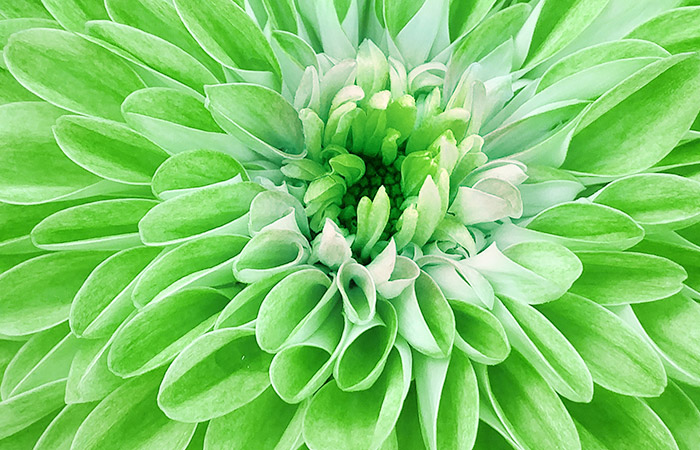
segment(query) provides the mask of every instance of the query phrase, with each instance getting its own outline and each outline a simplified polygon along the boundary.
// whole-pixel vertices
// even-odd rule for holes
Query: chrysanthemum
[[[694,450],[700,441],[700,1],[684,0],[0,0],[0,323],[0,449],[286,450],[619,449]]]

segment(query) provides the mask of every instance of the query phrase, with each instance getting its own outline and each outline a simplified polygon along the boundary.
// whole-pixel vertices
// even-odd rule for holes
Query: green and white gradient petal
[[[465,450],[469,449],[566,450],[694,450],[700,437],[700,1],[688,0],[0,0],[0,450],[21,450]]]

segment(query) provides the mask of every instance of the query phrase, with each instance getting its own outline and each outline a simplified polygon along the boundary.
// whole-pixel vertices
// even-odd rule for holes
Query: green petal
[[[391,432],[399,416],[410,385],[411,361],[407,346],[403,350],[395,349],[390,355],[383,373],[379,380],[370,389],[356,392],[345,392],[339,389],[333,381],[326,384],[313,398],[304,418],[303,433],[305,441],[311,448],[319,450],[378,450]]]
[[[26,89],[20,84],[16,80],[9,71],[0,68],[0,105],[4,105],[10,103],[20,102],[41,101],[38,97]]]
[[[501,252],[494,244],[474,257],[465,260],[465,264],[479,271],[492,285],[496,293],[527,304],[539,304],[557,299],[568,290],[581,273],[581,263],[573,252],[558,244],[544,241],[533,241],[512,245]]]
[[[65,406],[61,411],[51,422],[42,434],[40,438],[36,443],[35,450],[70,450],[74,438],[80,425],[95,407],[97,403],[84,403]]]
[[[300,157],[304,155],[302,126],[297,112],[280,94],[267,88],[251,84],[223,84],[225,85],[209,86],[205,89],[207,96],[207,106],[222,127],[242,143],[267,158],[278,160],[284,157]],[[276,121],[270,122],[270,117],[274,117]]]
[[[418,196],[418,202],[416,206],[418,215],[418,224],[415,232],[412,238],[412,242],[419,246],[425,245],[433,234],[438,225],[445,213],[444,202],[439,189],[432,177],[428,176],[420,189]],[[439,175],[438,182],[446,182],[447,173],[443,170]]]
[[[418,407],[421,420],[423,439],[430,450],[471,448],[475,441],[478,423],[479,395],[476,376],[469,358],[459,350],[454,350],[448,359],[437,360],[420,355],[416,355],[415,366],[416,388],[418,399]]]
[[[220,81],[200,62],[180,48],[156,36],[144,32],[138,29],[108,21],[91,21],[85,27],[88,34],[96,39],[95,42],[103,46],[117,55],[147,71],[139,71],[145,78],[154,76],[160,81],[178,88],[190,88],[200,94],[204,94],[203,85],[216,84]]]
[[[108,18],[104,3],[91,0],[42,0],[42,3],[51,14],[65,29],[79,33],[84,32],[86,22],[90,20],[104,19]]]
[[[644,230],[628,216],[614,209],[593,204],[579,203],[564,203],[545,210],[532,219],[527,225],[527,229],[555,236],[555,241],[573,250],[599,249],[622,250],[629,248],[638,243],[643,238]]]
[[[238,176],[244,181],[248,181],[249,177],[246,171],[240,163],[231,156],[212,150],[193,150],[178,154],[170,158],[157,169],[152,181],[153,192],[161,199],[168,199],[181,194],[189,192],[198,188],[230,180]]]
[[[700,163],[700,139],[695,139],[678,146],[671,151],[666,157],[656,164],[652,170],[665,170],[682,169],[688,166],[693,166]],[[695,124],[692,128],[698,128]]]
[[[449,354],[455,339],[455,317],[447,301],[438,286],[429,275],[422,271],[416,281],[392,301],[398,315],[399,333],[414,349],[430,357],[443,358]]]
[[[685,269],[688,274],[688,278],[684,282],[685,285],[697,291],[700,290],[700,248],[689,242],[682,239],[676,233],[664,236],[654,236],[646,239],[631,250],[664,257],[679,264]]]
[[[291,450],[296,449],[301,440],[302,420],[304,410],[303,406],[290,405],[281,400],[272,389],[268,388],[265,392],[249,403],[224,416],[212,420],[207,430],[204,445],[207,450],[243,449],[247,448],[263,450]]]
[[[397,441],[397,448],[403,450],[426,450],[423,439],[417,405],[417,396],[414,384],[409,391],[405,401],[399,418],[397,422],[395,430]]]
[[[628,214],[638,223],[651,231],[657,231],[671,229],[679,229],[700,221],[700,183],[678,176],[667,174],[644,174],[624,178],[614,181],[595,194],[594,201],[615,208]]]
[[[565,1],[545,1],[536,24],[526,64],[532,66],[554,55],[564,48],[589,26],[608,4],[608,0],[596,0],[592,1],[578,0],[567,0]]]
[[[135,279],[160,252],[158,248],[138,247],[137,248],[124,250],[110,257],[100,264],[88,277],[76,295],[71,305],[69,320],[72,332],[77,336],[91,339],[109,337],[117,328],[134,310],[131,295]]]
[[[633,309],[644,330],[654,343],[668,368],[669,374],[687,382],[698,383],[700,370],[700,351],[698,347],[700,340],[700,329],[698,325],[700,318],[700,306],[696,302],[681,294],[677,294],[669,298],[644,304],[634,305]]]
[[[470,33],[458,40],[455,48],[452,53],[447,72],[445,84],[447,92],[453,92],[463,74],[471,63],[476,62],[482,59],[511,38],[516,36],[526,21],[532,10],[531,6],[526,3],[518,3],[495,13],[476,26]]]
[[[111,372],[108,367],[107,361],[108,351],[114,338],[109,339],[89,340],[83,340],[71,366],[67,382],[65,400],[66,404],[77,404],[102,400],[125,382],[124,380]]]
[[[11,35],[17,32],[28,29],[37,28],[41,28],[60,29],[61,27],[58,23],[52,20],[37,18],[19,18],[15,19],[0,20],[0,46],[5,47]],[[4,59],[0,59],[0,67],[6,70],[7,69]],[[4,53],[0,52],[0,56]]]
[[[114,120],[121,120],[121,103],[132,92],[143,87],[143,83],[139,78],[126,64],[106,50],[75,35],[64,31],[43,29],[33,29],[14,34],[5,49],[5,57],[10,71],[21,84],[34,93],[52,103],[73,112],[103,117]]]
[[[35,205],[13,205],[5,203],[0,203],[0,254],[6,255],[11,254],[24,254],[36,252],[38,251],[31,241],[30,236],[31,230],[39,223],[48,216],[58,211],[86,202],[82,199],[77,201],[59,202],[54,202]]]
[[[671,432],[678,446],[679,450],[691,450],[700,440],[700,412],[688,396],[674,383],[669,383],[664,393],[658,397],[645,399],[646,402],[663,422]]]
[[[376,296],[376,288],[370,272],[363,266],[352,261],[348,261],[339,268],[337,278],[338,288],[343,300],[345,314],[350,321],[358,325],[362,325],[367,323],[375,316],[377,299]]]
[[[3,364],[5,372],[2,384],[2,399],[7,400],[26,392],[63,380],[67,377],[71,362],[80,344],[70,333],[66,335],[66,326],[60,325],[53,329],[38,333],[33,336],[13,355],[8,355],[11,359]]]
[[[700,59],[691,55],[677,55],[649,65],[598,99],[586,113],[572,142],[563,167],[578,172],[609,176],[616,176],[637,173],[655,164],[668,154],[688,130],[697,115],[700,103]],[[668,86],[674,87],[671,91]]]
[[[378,312],[374,319],[366,324],[353,326],[344,338],[335,365],[333,376],[339,388],[344,391],[358,391],[370,388],[381,374],[396,340],[398,328],[396,312],[393,306],[388,302],[383,301],[377,304]]]
[[[229,284],[235,282],[231,273],[231,262],[241,251],[248,241],[246,237],[233,235],[222,235],[205,237],[188,242],[175,248],[159,257],[138,276],[131,295],[135,306],[141,307],[191,285],[217,286]]]
[[[493,236],[499,245],[506,247],[515,243],[537,240],[547,240],[563,245],[572,250],[625,250],[637,244],[644,236],[644,229],[627,215],[617,210],[600,205],[576,202],[558,204],[542,211],[529,222],[525,228],[511,224],[507,224],[499,228]]]
[[[504,298],[502,302],[507,310],[497,303],[493,311],[504,325],[512,346],[520,352],[551,386],[555,390],[562,396],[573,401],[584,402],[590,401],[593,394],[593,381],[584,361],[573,346],[559,330],[533,307]]]
[[[66,381],[62,379],[44,385],[8,399],[0,402],[0,439],[3,439],[25,429],[63,406],[63,398]]]
[[[8,202],[25,204],[40,203],[66,197],[97,183],[100,179],[79,167],[67,158],[56,144],[51,127],[64,112],[46,103],[29,102],[3,105],[0,109],[0,141],[4,147],[0,155],[0,200]]]
[[[483,364],[496,364],[505,360],[509,353],[511,347],[502,324],[497,318],[486,309],[464,301],[450,300],[450,304],[454,313],[456,327],[455,346],[468,355],[470,359]]]
[[[193,150],[207,149],[229,154],[244,162],[260,159],[258,155],[238,142],[235,138],[224,133],[214,120],[202,101],[192,94],[178,90],[165,88],[149,88],[136,91],[127,97],[122,105],[122,113],[129,126],[172,154]]]
[[[697,23],[700,23],[700,7],[689,7],[670,10],[663,13],[644,23],[628,34],[626,38],[639,39],[654,42],[658,44],[673,54],[688,52],[694,52],[700,50],[700,28]]]
[[[271,364],[270,371],[271,384],[279,396],[288,403],[298,403],[312,396],[327,380],[332,373],[335,360],[341,349],[340,344],[344,333],[347,329],[348,320],[341,318],[338,307],[311,337],[303,342],[286,347],[276,354]]]
[[[662,450],[671,450],[677,448],[672,435],[658,416],[641,400],[634,397],[624,396],[612,393],[602,388],[597,388],[592,403],[578,403],[566,402],[567,408],[576,422],[592,435],[605,449],[628,450],[643,448],[652,448]]]
[[[655,396],[662,392],[666,383],[666,375],[659,356],[645,340],[620,318],[605,308],[589,300],[570,294],[556,301],[536,307],[555,325],[578,352],[586,363],[595,382],[609,390],[631,396]]]
[[[283,30],[290,33],[297,33],[297,15],[292,0],[263,0],[267,13],[276,30]]]
[[[24,335],[47,329],[68,319],[71,301],[83,282],[94,268],[110,254],[99,252],[58,252],[31,259],[3,273],[0,277],[0,332],[11,335]],[[17,302],[16,298],[22,298],[23,302]]]
[[[473,450],[511,450],[513,447],[501,434],[497,432],[483,421],[480,421],[477,433],[477,438]]]
[[[100,119],[76,116],[63,116],[57,122],[54,128],[54,132],[57,142],[65,154],[74,162],[85,169],[105,179],[130,184],[149,184],[157,168],[169,156],[163,150],[139,134],[121,124]]]
[[[515,121],[495,129],[484,136],[484,152],[492,159],[509,156],[526,162],[554,167],[560,167],[565,160],[571,136],[580,120],[580,115],[590,103],[588,100],[568,100],[545,106],[522,118],[514,117]],[[510,112],[507,107],[486,125],[487,130],[492,129],[492,123],[509,116]]]
[[[215,329],[224,328],[232,328],[241,327],[252,323],[257,318],[260,306],[265,298],[272,288],[276,286],[280,281],[288,275],[296,271],[305,268],[309,266],[299,266],[294,268],[282,271],[256,281],[248,285],[232,299],[230,303],[226,306],[217,319]]]
[[[184,450],[195,430],[195,425],[172,421],[159,409],[156,400],[159,382],[162,376],[160,371],[131,380],[103,399],[88,416],[77,431],[72,447],[88,450],[99,449],[120,449],[125,447],[142,450],[150,449],[159,450]]]
[[[211,328],[219,312],[230,300],[218,291],[210,288],[191,288],[179,291],[157,302],[151,303],[142,309],[123,327],[116,333],[108,357],[108,363],[111,371],[124,378],[136,376],[166,364],[191,342]]]
[[[238,329],[220,329],[201,336],[181,352],[169,368],[163,380],[158,397],[158,405],[170,418],[186,422],[198,422],[222,416],[243,406],[252,401],[269,387],[270,383],[268,371],[272,356],[259,349],[252,330]]]
[[[262,303],[257,317],[255,330],[257,342],[261,349],[274,354],[286,345],[303,341],[314,333],[326,319],[339,299],[337,288],[325,274],[317,269],[304,269],[296,272],[288,276],[278,283],[267,295]]]
[[[222,234],[245,234],[248,230],[248,214],[251,203],[254,197],[265,190],[262,186],[249,182],[228,183],[209,186],[168,200],[156,206],[145,215],[139,224],[141,239],[145,244],[162,246],[184,242],[198,237]]]
[[[20,448],[33,448],[45,429],[52,421],[59,411],[58,409],[15,434],[0,440],[0,449],[5,450],[14,450]]]
[[[21,2],[17,2],[13,0],[0,0],[0,14],[8,19],[29,17],[44,18],[48,19],[51,17],[42,4],[42,0],[29,0]]]
[[[384,12],[387,28],[387,29],[392,36],[396,36],[407,24],[414,15],[418,12],[425,2],[427,0],[412,0],[408,2],[402,2],[395,0],[384,0]]]
[[[115,199],[89,203],[72,207],[56,212],[39,223],[32,231],[31,235],[33,243],[40,248],[48,250],[119,250],[136,246],[140,244],[138,224],[147,212],[157,205],[155,201],[143,199]]]
[[[223,77],[223,72],[220,64],[213,60],[200,46],[188,31],[178,15],[174,5],[170,2],[164,3],[159,0],[105,0],[105,5],[111,19],[117,23],[122,23],[157,36],[183,49],[195,57],[204,64],[219,78]]]
[[[647,302],[662,299],[679,292],[687,275],[683,268],[669,260],[657,256],[638,253],[624,252],[601,252],[587,251],[575,253],[583,264],[583,272],[571,287],[570,292],[604,305],[615,305]]]
[[[508,432],[517,443],[526,448],[548,448],[577,449],[581,448],[574,424],[560,399],[549,385],[526,360],[521,354],[514,350],[504,362],[494,366],[480,367],[477,372],[482,387],[498,416]]]
[[[567,172],[543,166],[528,165],[528,178],[524,183],[519,186],[523,203],[524,210],[523,215],[529,217],[537,214],[549,208],[575,199],[580,192],[584,190],[584,185]]]
[[[0,372],[4,374],[6,368],[9,363],[14,357],[25,342],[23,341],[8,340],[2,339],[4,340],[0,340]]]
[[[490,283],[479,272],[463,263],[454,263],[442,258],[434,263],[426,262],[427,258],[419,260],[425,271],[436,281],[447,298],[486,307],[489,309],[493,307],[494,301],[494,292]]]
[[[610,41],[582,49],[562,59],[550,67],[542,76],[537,88],[537,93],[568,77],[592,67],[613,61],[638,58],[661,57],[669,56],[667,52],[657,45],[647,41],[630,39],[628,40]]]
[[[495,0],[479,0],[475,2],[461,0],[450,3],[449,14],[449,27],[450,37],[453,42],[464,33],[470,31],[473,27],[481,22],[496,2]]]
[[[247,71],[270,72],[279,82],[280,72],[279,65],[269,44],[261,31],[253,21],[237,3],[223,0],[215,0],[204,5],[194,0],[175,0],[175,6],[182,21],[203,49],[217,61],[227,67]]]
[[[36,334],[20,349],[9,363],[3,375],[0,391],[3,401],[22,393],[67,377],[71,362],[78,348],[78,342],[68,331],[64,324],[58,327]]]
[[[369,97],[375,93],[383,90],[387,82],[389,75],[389,66],[386,57],[380,49],[372,41],[367,40],[360,45],[357,56],[358,66],[358,70],[356,82],[359,87],[361,87],[365,95]]]
[[[294,231],[307,236],[309,235],[308,222],[304,207],[300,201],[292,195],[285,192],[273,190],[262,193],[255,198],[251,204],[250,218],[249,223],[249,230],[252,235],[263,231],[277,229]]]
[[[308,242],[303,236],[296,232],[285,230],[276,230],[272,229],[256,234],[234,263],[233,270],[236,279],[245,283],[251,283],[266,277],[306,263],[309,257],[310,249]]]
[[[360,251],[362,257],[367,257],[374,246],[377,243],[385,229],[389,219],[390,211],[390,200],[387,194],[384,186],[380,186],[375,195],[373,200],[370,201],[369,197],[363,197],[357,207],[357,221],[358,230],[353,245],[355,249]]]

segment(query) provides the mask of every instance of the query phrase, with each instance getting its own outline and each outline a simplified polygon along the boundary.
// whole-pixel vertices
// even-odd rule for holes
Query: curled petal
[[[240,281],[246,283],[252,283],[265,277],[305,263],[308,259],[310,254],[310,247],[308,241],[299,233],[283,230],[269,230],[257,234],[243,249],[233,265],[234,276]]]

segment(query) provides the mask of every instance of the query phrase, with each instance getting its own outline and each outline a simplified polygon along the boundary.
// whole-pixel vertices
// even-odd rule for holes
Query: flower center
[[[381,158],[364,157],[365,173],[357,182],[348,187],[347,191],[343,198],[342,205],[345,206],[338,217],[340,224],[353,234],[357,231],[357,214],[356,206],[363,197],[374,198],[380,187],[384,187],[389,198],[391,207],[389,217],[388,230],[393,230],[401,212],[401,207],[405,200],[401,187],[400,159],[385,165]],[[388,238],[386,229],[382,238]]]

